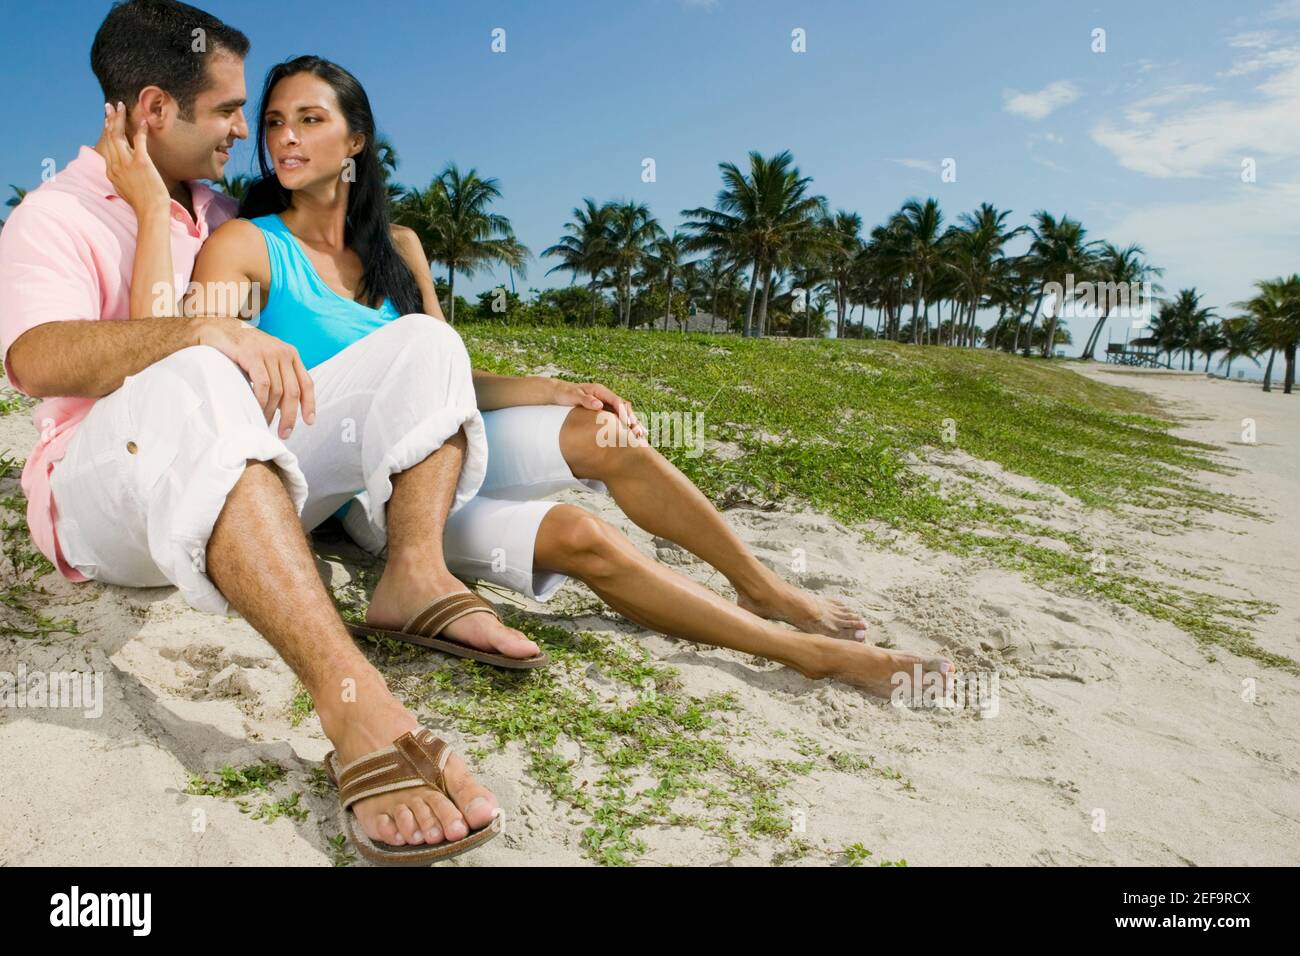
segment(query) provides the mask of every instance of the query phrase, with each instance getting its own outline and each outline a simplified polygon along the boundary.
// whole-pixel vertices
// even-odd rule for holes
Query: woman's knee
[[[134,376],[132,400],[142,414],[167,410],[173,417],[179,407],[189,406],[189,412],[215,428],[234,421],[266,424],[261,408],[242,369],[222,351],[210,346],[191,346],[172,353]],[[190,428],[193,435],[203,434],[204,430]]]
[[[562,432],[562,449],[568,463],[578,477],[604,479],[628,468],[632,468],[653,451],[645,440],[637,437],[614,413],[604,410],[594,410],[578,406],[567,415]]]
[[[556,562],[584,577],[603,577],[615,572],[624,564],[624,553],[618,542],[620,532],[597,516],[573,505],[559,504],[548,511],[541,530],[545,537],[545,550],[562,559]]]
[[[468,370],[470,366],[469,355],[462,339],[452,326],[443,320],[423,313],[411,313],[392,320],[373,335],[381,335],[393,362],[420,362],[436,356],[454,368],[458,366]]]

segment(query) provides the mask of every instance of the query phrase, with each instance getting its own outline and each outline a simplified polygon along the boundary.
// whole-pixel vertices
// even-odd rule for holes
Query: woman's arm
[[[424,253],[418,237],[413,230],[406,226],[394,225],[390,227],[393,240],[398,252],[403,258],[414,277],[421,294],[424,310],[428,314],[445,321],[445,317],[439,304],[428,261],[424,257]]]
[[[557,379],[539,376],[509,376],[473,369],[473,378],[479,411],[488,411],[515,406],[552,404],[587,407],[596,410],[605,409],[614,412],[640,436],[645,434],[630,405],[610,390],[596,383],[577,384]],[[444,320],[429,268],[417,235],[407,227],[394,225],[391,229],[394,241],[420,287],[426,313]]]
[[[129,318],[169,317],[176,315],[176,296],[170,240],[171,198],[161,177],[148,154],[146,121],[141,121],[129,142],[126,131],[127,112],[124,106],[113,108],[106,104],[104,129],[95,149],[104,157],[106,175],[116,191],[131,207],[137,218],[137,240],[133,263],[129,300]]]
[[[270,268],[265,243],[257,226],[243,219],[231,219],[215,230],[201,248],[195,264],[189,293],[184,304],[185,315],[203,314],[249,319],[265,305],[270,291]]]

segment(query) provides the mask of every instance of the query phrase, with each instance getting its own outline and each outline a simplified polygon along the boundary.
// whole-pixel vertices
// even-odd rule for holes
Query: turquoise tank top
[[[249,220],[262,232],[267,247],[271,282],[266,305],[261,311],[258,329],[294,345],[309,370],[400,315],[388,297],[377,310],[340,295],[324,283],[299,243],[277,213]]]
[[[324,283],[298,242],[277,213],[249,220],[262,232],[268,252],[271,284],[266,305],[261,311],[257,328],[295,346],[306,368],[310,370],[399,315],[388,297],[377,310],[341,296]],[[354,502],[349,501],[334,513],[341,520]]]

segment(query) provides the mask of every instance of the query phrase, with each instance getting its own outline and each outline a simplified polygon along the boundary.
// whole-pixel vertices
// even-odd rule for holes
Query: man
[[[220,178],[234,140],[247,137],[243,61],[250,45],[245,35],[200,10],[168,0],[132,0],[114,6],[95,36],[90,61],[109,103],[122,102],[132,130],[145,123],[149,155],[170,196],[169,207],[139,218],[106,179],[107,134],[23,201],[0,232],[0,340],[10,384],[45,401],[35,411],[41,436],[22,474],[33,541],[65,576],[135,586],[175,585],[193,606],[220,613],[232,606],[276,648],[310,692],[341,767],[397,745],[421,779],[352,802],[357,822],[369,839],[408,849],[464,839],[491,823],[498,803],[457,758],[436,747],[352,641],[318,575],[302,526],[315,524],[364,486],[375,501],[375,521],[386,521],[390,556],[385,573],[428,596],[469,593],[446,569],[442,555],[443,525],[450,510],[471,499],[483,479],[485,446],[464,346],[448,325],[422,316],[407,316],[347,350],[365,396],[350,447],[339,436],[338,412],[316,419],[331,383],[311,380],[293,348],[238,319],[215,317],[146,318],[130,311],[134,248],[146,229],[168,233],[179,286],[187,284],[197,251],[211,230],[234,215],[234,203],[196,181]],[[445,629],[457,641],[519,657],[539,654],[536,645],[489,613],[463,613]]]

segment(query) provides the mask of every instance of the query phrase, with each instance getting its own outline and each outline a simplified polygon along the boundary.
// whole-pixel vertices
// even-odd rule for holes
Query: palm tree
[[[377,135],[375,142],[376,153],[384,178],[386,194],[390,205],[390,216],[406,192],[405,188],[392,180],[400,161],[396,150],[391,141],[382,135]]]
[[[674,282],[682,265],[682,257],[686,252],[685,247],[686,237],[677,231],[670,236],[662,235],[653,242],[647,256],[647,262],[655,273],[666,283],[667,302],[664,318],[664,331],[668,331]]]
[[[612,204],[608,232],[608,243],[612,262],[609,269],[613,272],[620,304],[620,321],[626,327],[631,328],[633,271],[644,264],[649,248],[665,233],[646,205],[632,201]]]
[[[1194,340],[1195,350],[1205,353],[1205,371],[1208,375],[1211,360],[1214,353],[1224,348],[1227,341],[1221,327],[1221,321],[1201,326]]]
[[[1011,211],[999,211],[990,204],[985,203],[972,213],[964,213],[959,217],[960,227],[951,228],[947,235],[948,260],[944,264],[955,278],[954,315],[953,330],[950,336],[958,344],[974,346],[976,314],[1002,267],[1005,244],[1028,229],[1023,226],[1008,230],[1005,222]]]
[[[13,195],[6,201],[5,206],[8,208],[15,208],[21,203],[28,191],[15,185],[10,184]],[[4,225],[5,220],[0,220],[0,230],[2,230]]]
[[[1295,357],[1297,345],[1300,341],[1300,275],[1293,274],[1289,277],[1256,281],[1257,294],[1251,299],[1237,305],[1247,310],[1253,319],[1257,343],[1260,347],[1269,349],[1269,357],[1264,376],[1263,391],[1271,391],[1272,370],[1277,352],[1281,351],[1287,364],[1284,379],[1284,393],[1290,394],[1295,376]]]
[[[215,184],[223,193],[237,201],[242,201],[252,181],[252,177],[248,175],[238,174],[233,176],[224,176]]]
[[[1162,274],[1163,270],[1151,266],[1141,259],[1146,253],[1140,245],[1133,244],[1121,249],[1108,242],[1104,242],[1097,257],[1096,266],[1091,277],[1094,281],[1127,288],[1144,282],[1148,277]],[[1101,296],[1101,313],[1085,345],[1080,357],[1086,360],[1093,360],[1099,339],[1111,311],[1112,302],[1110,296]],[[1138,303],[1129,303],[1131,308]]]
[[[937,269],[942,256],[940,228],[944,219],[936,199],[930,198],[923,203],[913,199],[907,201],[893,219],[892,227],[899,252],[907,264],[913,279],[912,292],[912,328],[914,343],[921,344],[921,328],[918,322],[918,306],[925,301],[926,283]],[[928,317],[928,302],[925,310]]]
[[[1064,290],[1071,275],[1077,280],[1091,276],[1093,269],[1093,249],[1095,244],[1085,241],[1086,230],[1080,222],[1063,215],[1059,221],[1044,210],[1034,215],[1034,225],[1030,231],[1034,237],[1029,253],[1039,284],[1038,300],[1029,317],[1028,335],[1032,343],[1034,327],[1048,283],[1058,283]],[[1057,321],[1065,306],[1065,301],[1056,301],[1042,346],[1042,355],[1048,358],[1055,343]]]
[[[681,332],[687,332],[692,306],[698,307],[697,303],[705,296],[709,289],[705,274],[705,260],[695,260],[680,264],[678,275],[677,286],[686,304],[685,314],[686,318],[681,324]]]
[[[1160,310],[1148,323],[1146,335],[1131,339],[1130,344],[1141,348],[1150,347],[1154,349],[1157,362],[1160,355],[1167,353],[1166,367],[1172,367],[1172,353],[1179,347],[1180,335],[1180,323],[1179,318],[1172,304],[1162,302]]]
[[[580,273],[590,276],[589,289],[591,301],[590,324],[594,326],[595,322],[598,283],[601,275],[613,262],[610,241],[613,207],[609,204],[599,206],[590,198],[584,198],[584,207],[573,209],[572,220],[563,227],[570,233],[540,253],[542,257],[560,257],[561,263],[549,270],[547,274],[560,270],[571,272],[575,278]]]
[[[1173,345],[1184,352],[1184,367],[1188,369],[1193,368],[1196,352],[1201,350],[1206,328],[1217,317],[1211,308],[1201,308],[1200,303],[1202,295],[1193,288],[1181,289],[1169,306],[1173,323]]]
[[[1220,328],[1223,339],[1221,347],[1224,353],[1219,363],[1220,368],[1226,365],[1225,377],[1230,378],[1232,361],[1237,358],[1248,358],[1258,366],[1257,355],[1259,351],[1257,339],[1257,330],[1253,319],[1247,316],[1221,320]]]
[[[836,333],[838,338],[843,336],[856,271],[859,264],[858,258],[864,247],[861,237],[862,219],[859,214],[839,209],[833,219],[827,218],[822,221],[824,257],[833,291],[836,308]]]
[[[413,228],[419,238],[427,259],[448,266],[449,323],[455,320],[455,279],[457,272],[471,277],[484,266],[504,265],[524,276],[529,250],[518,241],[507,217],[487,211],[489,204],[501,195],[496,179],[481,179],[474,168],[463,174],[454,163],[449,163],[424,192],[409,191],[398,205],[395,221]]]
[[[710,297],[711,331],[716,331],[716,325],[719,314],[718,308],[719,292],[724,291],[728,285],[734,285],[738,264],[728,261],[717,255],[712,255],[698,261],[697,276],[703,290],[708,292]]]
[[[724,185],[715,198],[715,209],[700,207],[681,211],[688,220],[683,226],[695,233],[688,246],[691,251],[709,250],[738,256],[751,265],[750,291],[743,332],[746,337],[756,332],[753,320],[757,285],[761,273],[764,291],[757,322],[757,335],[764,333],[772,271],[797,248],[809,248],[819,220],[827,213],[825,197],[806,195],[811,178],[800,176],[788,149],[769,159],[754,150],[749,153],[750,168],[747,176],[729,161],[720,164]]]

